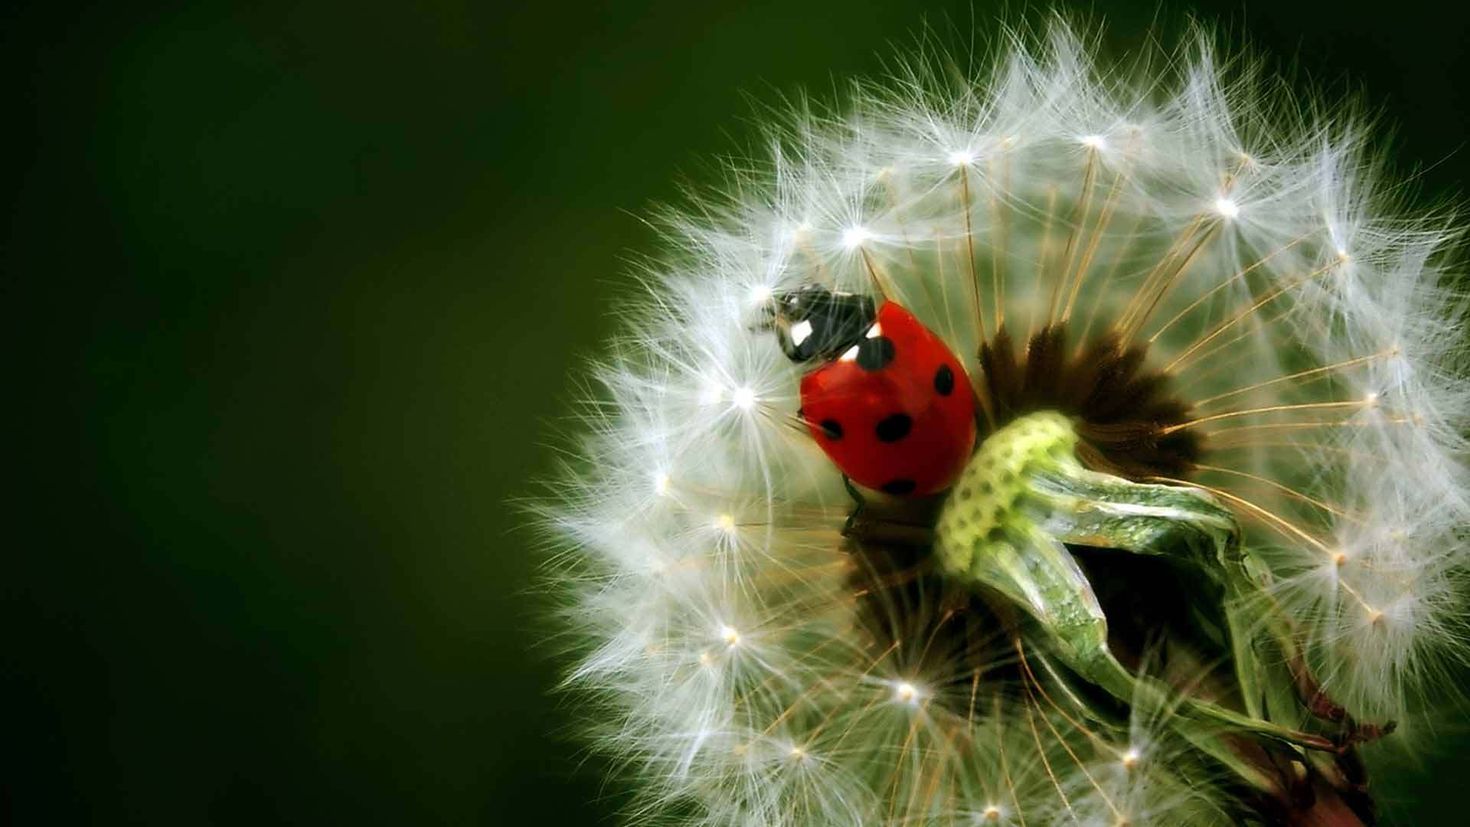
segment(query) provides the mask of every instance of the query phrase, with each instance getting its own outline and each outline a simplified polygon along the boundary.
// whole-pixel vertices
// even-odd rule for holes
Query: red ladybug
[[[946,345],[902,306],[886,300],[875,310],[873,298],[857,294],[837,293],[815,285],[774,296],[769,312],[783,350],[794,362],[818,364],[800,380],[801,416],[820,446],[848,478],[862,486],[895,495],[924,496],[947,488],[961,472],[971,454],[976,437],[974,401],[964,367]]]

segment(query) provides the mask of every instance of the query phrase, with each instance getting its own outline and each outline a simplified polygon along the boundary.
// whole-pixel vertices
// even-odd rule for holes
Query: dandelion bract
[[[1204,34],[1178,52],[1101,66],[1073,27],[1054,22],[1043,34],[1007,37],[970,73],[925,50],[882,81],[859,84],[830,112],[799,104],[777,114],[764,155],[730,164],[724,186],[663,215],[666,243],[644,272],[645,292],[627,304],[627,328],[595,368],[577,452],[545,513],[562,546],[553,572],[581,658],[569,682],[583,695],[595,743],[629,769],[642,794],[633,821],[724,825],[1099,824],[1369,823],[1372,811],[1359,758],[1385,740],[1411,737],[1444,666],[1460,656],[1467,483],[1462,457],[1467,401],[1462,299],[1450,281],[1455,227],[1442,212],[1414,211],[1381,179],[1362,124],[1351,115],[1281,91],[1284,83],[1242,59],[1221,60]],[[1148,547],[1089,540],[1081,517],[1061,528],[1054,510],[1030,514],[1025,530],[1053,538],[1058,563],[1080,571],[1108,622],[1107,647],[1132,677],[1111,689],[1071,661],[1034,607],[946,570],[931,535],[970,518],[944,501],[868,494],[865,514],[888,531],[853,530],[853,498],[801,419],[798,382],[806,366],[788,360],[761,321],[772,296],[808,285],[882,296],[909,309],[961,358],[978,401],[980,445],[1030,415],[1050,415],[1070,440],[1062,468],[1112,506],[1118,532],[1157,527]],[[1169,503],[1198,504],[1202,569],[1179,564]],[[1274,728],[1264,734],[1190,712],[1204,704]],[[991,547],[956,533],[966,565]],[[1155,493],[1145,504],[1109,499],[1121,488]]]

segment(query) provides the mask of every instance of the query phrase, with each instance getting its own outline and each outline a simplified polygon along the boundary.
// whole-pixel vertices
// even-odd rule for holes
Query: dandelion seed
[[[1124,769],[1131,770],[1136,768],[1140,760],[1140,753],[1135,749],[1129,749],[1121,757],[1120,762]]]
[[[737,408],[743,411],[749,411],[755,406],[757,399],[753,389],[746,387],[736,388],[732,395],[732,404]]]
[[[914,685],[908,682],[899,682],[894,688],[894,697],[898,702],[906,704],[911,704],[915,703],[919,696],[919,691]]]
[[[852,226],[843,231],[841,240],[844,248],[851,249],[855,249],[861,247],[868,241],[874,237],[872,232],[866,228],[861,226]]]

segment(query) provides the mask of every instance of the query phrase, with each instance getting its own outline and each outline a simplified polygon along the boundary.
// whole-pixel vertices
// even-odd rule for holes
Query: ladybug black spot
[[[934,377],[933,383],[936,391],[942,396],[946,396],[950,395],[954,387],[954,375],[952,369],[946,364],[942,364],[937,371]]]
[[[885,483],[880,487],[883,492],[893,495],[905,495],[910,493],[916,489],[916,482],[910,479],[898,478]]]
[[[889,416],[877,423],[875,430],[877,438],[882,442],[889,443],[898,441],[907,436],[912,427],[912,418],[900,412]]]
[[[840,423],[834,419],[825,419],[821,421],[819,426],[828,438],[834,440],[842,439],[843,434],[843,429]]]
[[[895,358],[896,351],[893,341],[884,335],[871,338],[866,338],[858,344],[857,363],[865,371],[875,371],[883,369]]]

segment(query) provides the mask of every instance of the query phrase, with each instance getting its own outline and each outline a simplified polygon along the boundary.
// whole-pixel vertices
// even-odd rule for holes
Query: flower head
[[[1233,823],[1242,805],[1230,784],[1290,785],[1240,755],[1224,735],[1179,724],[1194,697],[1231,695],[1241,712],[1352,745],[1346,726],[1383,735],[1390,720],[1409,721],[1445,657],[1460,657],[1466,519],[1464,306],[1444,274],[1453,233],[1437,216],[1393,213],[1355,122],[1299,119],[1287,98],[1258,99],[1257,84],[1229,81],[1203,36],[1167,78],[1136,77],[1097,67],[1073,30],[1056,23],[1040,44],[1008,41],[985,74],[960,80],[921,66],[855,91],[846,108],[827,116],[801,111],[773,133],[769,158],[732,168],[725,192],[668,216],[667,246],[612,358],[595,371],[606,392],[588,409],[584,459],[549,518],[573,550],[563,559],[571,623],[591,644],[571,681],[600,697],[600,744],[639,771],[648,807],[712,824],[1047,823]],[[1219,548],[1243,548],[1240,580],[1186,582],[1138,555],[1105,556],[1067,534],[1063,557],[1086,573],[1115,634],[1116,657],[1169,690],[1098,702],[1087,677],[1026,620],[942,569],[925,540],[868,541],[850,531],[854,502],[801,416],[801,373],[761,323],[773,296],[810,285],[902,303],[960,357],[979,404],[981,441],[1034,410],[1055,412],[1073,425],[1081,474],[1186,491],[1226,511]],[[1259,677],[1230,678],[1228,636],[1246,640],[1263,627],[1272,633]],[[1296,745],[1285,760],[1331,789],[1333,766]],[[874,495],[875,507],[932,528],[934,509]],[[1140,530],[1157,506],[1132,506],[1125,528]]]

